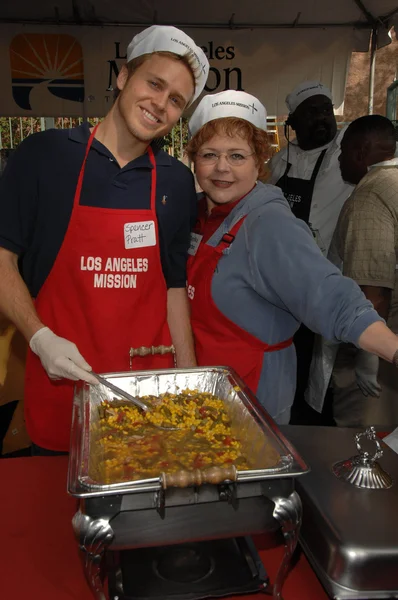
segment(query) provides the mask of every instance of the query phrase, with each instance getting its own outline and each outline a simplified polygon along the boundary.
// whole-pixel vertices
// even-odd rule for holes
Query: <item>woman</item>
[[[294,217],[280,189],[259,182],[268,152],[265,109],[256,98],[244,92],[229,91],[203,97],[189,123],[192,136],[186,151],[194,163],[197,180],[203,191],[199,201],[199,217],[192,236],[188,266],[188,295],[191,301],[192,321],[198,365],[227,365],[233,367],[257,396],[260,402],[278,423],[288,423],[295,390],[296,374],[296,358],[292,338],[301,323],[330,340],[350,342],[391,362],[398,362],[398,338],[389,330],[355,282],[342,276],[339,270],[323,257],[307,225]]]

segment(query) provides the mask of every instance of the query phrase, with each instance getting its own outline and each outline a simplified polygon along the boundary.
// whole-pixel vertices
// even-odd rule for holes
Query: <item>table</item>
[[[53,457],[38,457],[0,459],[0,478],[1,482],[0,507],[2,520],[0,554],[0,598],[16,600],[94,600],[85,580],[78,553],[77,543],[72,532],[71,519],[77,508],[77,500],[67,495],[66,482],[68,456]],[[327,600],[327,596],[304,555],[301,553],[284,586],[284,600]],[[255,536],[255,542],[268,574],[273,582],[283,554],[283,547],[268,548],[266,536]],[[234,597],[238,600],[254,600],[257,595]]]

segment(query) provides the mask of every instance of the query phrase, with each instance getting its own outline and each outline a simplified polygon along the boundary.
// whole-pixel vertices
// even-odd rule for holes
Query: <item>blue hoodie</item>
[[[318,247],[308,226],[302,221],[294,217],[280,189],[274,186],[258,182],[254,189],[237,204],[207,243],[211,246],[216,246],[224,235],[243,215],[247,216],[234,241],[220,260],[212,280],[212,296],[216,305],[223,314],[239,326],[265,343],[276,344],[292,337],[301,323],[330,340],[349,342],[357,345],[358,338],[370,324],[382,320],[354,281],[342,276],[341,272],[324,257]],[[257,392],[257,398],[275,420],[289,409],[293,402],[296,383],[296,359],[294,345],[285,349],[264,354],[262,371]]]

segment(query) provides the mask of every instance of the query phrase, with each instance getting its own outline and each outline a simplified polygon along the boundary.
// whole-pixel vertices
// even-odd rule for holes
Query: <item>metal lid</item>
[[[363,433],[357,433],[354,438],[359,455],[354,456],[346,460],[335,463],[332,468],[333,473],[339,478],[359,488],[374,489],[387,489],[392,486],[393,481],[389,474],[376,461],[383,456],[383,451],[377,438],[374,426],[367,428]],[[376,447],[376,451],[373,456],[368,452],[363,450],[360,443],[361,437],[365,437],[375,443]]]

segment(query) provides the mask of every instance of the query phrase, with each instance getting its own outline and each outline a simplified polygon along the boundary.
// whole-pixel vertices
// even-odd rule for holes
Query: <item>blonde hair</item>
[[[144,54],[129,61],[126,65],[128,72],[128,79],[149,59],[154,55],[164,56],[178,61],[182,61],[188,68],[191,74],[194,87],[195,89],[197,77],[196,75],[197,69],[195,69],[196,59],[193,53],[189,52],[183,56],[167,51],[156,51],[156,52]],[[118,87],[114,92],[114,101],[120,95],[121,91]]]
[[[266,171],[265,162],[270,156],[270,147],[267,132],[255,126],[246,120],[235,117],[226,117],[210,121],[203,126],[191,139],[188,143],[186,149],[186,153],[190,160],[194,161],[197,153],[201,146],[207,142],[216,135],[226,135],[230,137],[239,136],[247,142],[254,152],[256,164],[259,170],[259,178],[264,176]]]

